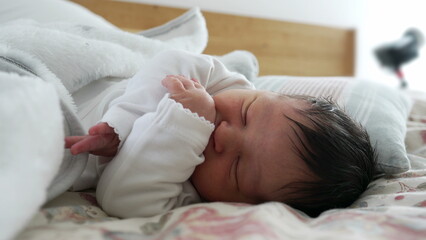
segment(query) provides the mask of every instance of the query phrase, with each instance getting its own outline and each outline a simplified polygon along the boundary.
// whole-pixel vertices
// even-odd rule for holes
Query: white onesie
[[[209,94],[214,95],[224,90],[233,89],[254,89],[253,85],[242,75],[237,73],[228,71],[221,62],[210,56],[173,50],[162,52],[146,63],[142,69],[132,78],[128,81],[124,94],[112,101],[102,118],[101,122],[106,122],[115,129],[121,139],[119,152],[101,174],[97,187],[97,200],[104,210],[111,215],[121,217],[132,217],[151,216],[166,212],[171,209],[201,201],[197,193],[189,180],[196,166],[204,161],[203,151],[214,128],[213,124],[186,109],[180,104],[169,98],[166,89],[161,84],[161,80],[167,75],[182,75],[189,78],[195,78],[204,86]],[[102,112],[105,108],[103,104],[99,104],[97,112]],[[99,100],[104,103],[110,101],[105,99]]]

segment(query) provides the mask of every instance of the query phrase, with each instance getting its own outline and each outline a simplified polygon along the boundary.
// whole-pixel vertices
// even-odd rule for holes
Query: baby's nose
[[[214,132],[215,147],[215,151],[219,153],[223,153],[236,144],[236,134],[232,126],[226,121],[222,121],[216,128]]]

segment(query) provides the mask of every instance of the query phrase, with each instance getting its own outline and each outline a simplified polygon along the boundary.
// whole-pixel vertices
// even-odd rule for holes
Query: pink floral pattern
[[[113,240],[122,239],[128,240],[137,239],[254,239],[304,239],[308,236],[317,236],[327,239],[387,239],[426,239],[426,170],[413,170],[406,173],[376,180],[359,200],[347,209],[340,209],[327,211],[314,220],[284,204],[274,202],[257,205],[222,203],[205,203],[176,209],[166,214],[150,218],[120,219],[107,216],[97,205],[93,193],[73,193],[69,192],[59,197],[55,202],[68,202],[74,198],[73,205],[44,207],[17,239],[78,239],[82,238],[91,239],[109,239]]]

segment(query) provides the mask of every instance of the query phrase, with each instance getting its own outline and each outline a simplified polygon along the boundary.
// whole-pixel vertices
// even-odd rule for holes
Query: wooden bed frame
[[[355,31],[351,29],[336,28],[296,23],[225,14],[202,11],[207,23],[209,34],[209,43],[204,53],[209,54],[221,55],[237,49],[242,49],[250,51],[256,55],[259,61],[260,69],[260,75],[283,75],[306,76],[354,76],[354,53]],[[135,32],[161,25],[184,13],[187,9],[176,8],[144,4],[104,0],[71,0],[89,9],[122,29]]]

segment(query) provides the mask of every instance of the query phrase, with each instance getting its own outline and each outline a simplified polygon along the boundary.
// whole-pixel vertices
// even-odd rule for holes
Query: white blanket
[[[4,193],[0,200],[0,239],[11,239],[27,223],[45,201],[54,197],[67,190],[81,173],[87,161],[86,154],[75,157],[63,150],[63,139],[65,135],[85,134],[75,114],[76,108],[70,94],[82,88],[93,81],[107,77],[126,78],[133,76],[142,65],[145,60],[166,49],[179,49],[201,53],[207,44],[207,32],[204,19],[199,10],[195,8],[169,23],[145,33],[151,37],[128,33],[117,29],[109,28],[102,29],[90,26],[65,23],[40,24],[29,20],[20,20],[0,26],[0,186]]]

